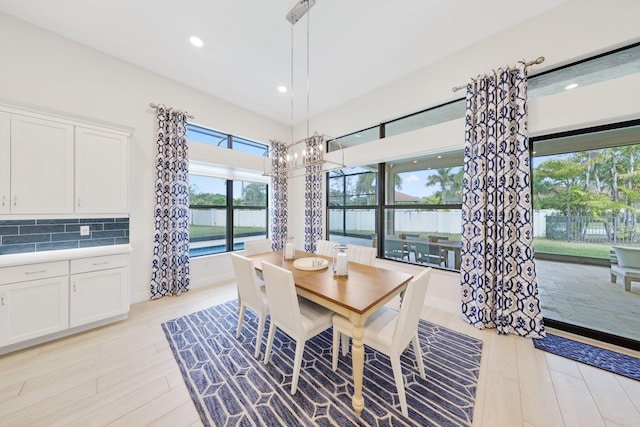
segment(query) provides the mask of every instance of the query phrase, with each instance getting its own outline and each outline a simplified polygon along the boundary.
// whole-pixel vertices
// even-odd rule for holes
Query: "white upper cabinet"
[[[4,112],[0,112],[0,214],[10,213],[10,202],[11,196],[10,191],[10,172],[11,168],[10,147],[11,142],[10,133],[10,115]]]
[[[74,138],[72,125],[55,121],[14,114],[11,117],[11,171],[10,175],[11,197],[11,213],[50,214],[73,212],[74,152]]]
[[[0,215],[5,214],[128,214],[129,130],[35,112],[0,105]]]
[[[128,136],[124,134],[103,131],[80,127],[75,127],[75,213],[128,213]]]

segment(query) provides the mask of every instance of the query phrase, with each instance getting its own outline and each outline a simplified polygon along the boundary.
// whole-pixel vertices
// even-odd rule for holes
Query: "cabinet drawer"
[[[0,268],[0,285],[54,277],[67,275],[69,272],[69,268],[68,261],[55,261],[57,262],[40,263]]]
[[[113,255],[76,259],[71,259],[71,274],[74,274],[122,267],[126,267],[128,263],[128,254],[119,254],[117,255]]]

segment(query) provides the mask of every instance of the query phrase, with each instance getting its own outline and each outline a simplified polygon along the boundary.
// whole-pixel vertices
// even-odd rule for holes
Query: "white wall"
[[[183,109],[196,116],[196,123],[248,138],[267,142],[271,137],[284,140],[290,136],[290,128],[259,115],[185,86],[7,16],[0,13],[0,51],[2,55],[0,70],[0,96],[5,101],[37,106],[56,111],[118,124],[134,128],[135,132],[131,140],[130,206],[130,242],[133,248],[131,255],[131,289],[133,302],[149,298],[153,233],[155,117],[148,104],[152,102]],[[195,286],[232,278],[231,264],[226,256],[197,259],[192,262],[192,280]],[[215,160],[225,164],[228,151],[215,153]],[[230,152],[230,163],[239,163]]]
[[[466,83],[469,78],[521,59],[532,60],[540,56],[546,56],[544,64],[530,69],[529,73],[535,73],[639,41],[638,20],[640,13],[640,2],[636,0],[616,0],[605,2],[594,0],[573,0],[516,27],[505,31],[367,94],[311,120],[311,130],[337,137],[378,123],[464,96],[464,92],[453,95],[451,88]],[[640,117],[640,103],[637,96],[640,91],[640,74],[592,85],[542,98],[529,100],[529,128],[531,136]],[[344,150],[345,163],[350,167],[462,148],[464,141],[464,119],[459,119],[353,147]],[[459,311],[459,277],[456,273],[438,272],[431,283],[427,300],[442,307]],[[291,191],[289,199],[290,211],[301,212],[304,206],[304,179],[298,178],[288,184]],[[304,217],[289,215],[290,229],[295,236],[304,236]],[[295,128],[296,139],[303,137],[304,127]],[[337,153],[331,153],[328,158],[339,161]],[[437,43],[436,39],[424,43]]]

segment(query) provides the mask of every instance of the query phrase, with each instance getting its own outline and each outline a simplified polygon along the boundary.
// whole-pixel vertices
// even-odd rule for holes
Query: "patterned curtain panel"
[[[510,333],[539,339],[545,335],[542,319],[534,260],[533,239],[531,219],[532,215],[529,144],[527,125],[527,81],[525,64],[521,62],[514,68],[500,69],[487,76],[481,76],[467,85],[462,220],[461,281],[462,313],[468,322],[480,329],[496,327],[499,334]]]
[[[271,237],[273,250],[282,250],[286,240],[288,228],[288,177],[286,169],[281,169],[280,164],[287,154],[287,148],[286,144],[276,141],[271,141],[271,156],[273,176],[272,179],[272,230]]]
[[[316,242],[323,238],[323,229],[322,214],[323,210],[322,201],[323,194],[322,183],[322,164],[313,164],[305,167],[305,242],[304,249],[308,252],[315,252],[316,248]],[[321,160],[322,156],[322,147],[323,137],[316,135],[306,140],[306,150],[310,162]]]
[[[155,192],[156,192],[154,246],[151,287],[151,299],[157,299],[169,295],[178,295],[189,289],[189,216],[188,147],[186,135],[187,125],[187,113],[158,105],[157,110],[157,139]]]

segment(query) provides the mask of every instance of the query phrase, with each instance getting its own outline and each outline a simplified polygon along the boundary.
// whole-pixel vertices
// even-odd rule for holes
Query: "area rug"
[[[332,329],[328,330],[307,342],[296,395],[291,395],[290,391],[295,342],[278,330],[276,334],[269,364],[262,363],[267,335],[265,330],[260,360],[253,357],[258,318],[249,313],[243,324],[243,333],[239,339],[234,338],[237,321],[237,300],[165,322],[162,326],[203,423],[208,426],[333,426],[365,425],[370,426],[471,426],[482,345],[482,341],[425,321],[420,321],[419,330],[427,380],[421,380],[411,349],[402,358],[409,418],[404,418],[401,413],[390,363],[388,357],[366,348],[363,391],[365,408],[360,419],[355,417],[351,404],[353,390],[350,355],[340,356],[337,372],[331,370]]]
[[[636,380],[640,381],[640,359],[634,357],[573,340],[547,333],[546,338],[540,339],[533,339],[534,347],[578,362],[579,362]]]

